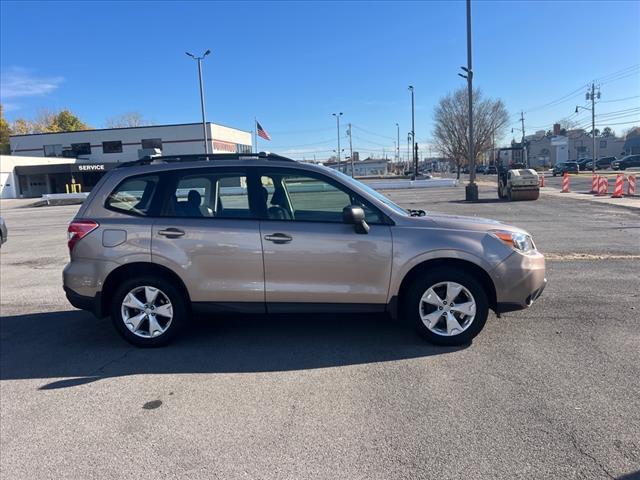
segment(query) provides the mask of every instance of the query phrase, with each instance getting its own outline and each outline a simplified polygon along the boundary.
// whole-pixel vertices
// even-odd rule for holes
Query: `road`
[[[548,288],[532,308],[497,318],[492,314],[483,333],[467,348],[444,348],[427,345],[402,323],[384,317],[315,315],[302,317],[200,319],[184,339],[167,348],[146,351],[130,347],[115,334],[109,322],[70,308],[62,295],[60,271],[66,261],[65,226],[77,207],[2,210],[11,234],[1,251],[0,386],[0,468],[3,478],[128,479],[188,478],[193,479],[413,479],[475,479],[638,478],[640,474],[640,274],[640,218],[637,210],[542,195],[538,202],[497,203],[492,189],[481,187],[482,203],[465,204],[463,187],[389,191],[390,196],[405,207],[495,218],[527,228],[548,258]]]

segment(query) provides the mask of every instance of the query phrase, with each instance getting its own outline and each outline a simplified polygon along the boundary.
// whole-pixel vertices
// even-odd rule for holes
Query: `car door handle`
[[[278,244],[282,244],[291,242],[293,238],[290,236],[286,234],[282,233],[276,233],[272,234],[263,236],[265,240],[273,242]]]
[[[185,235],[185,231],[175,228],[168,228],[163,230],[159,230],[157,233],[168,238],[177,238]]]

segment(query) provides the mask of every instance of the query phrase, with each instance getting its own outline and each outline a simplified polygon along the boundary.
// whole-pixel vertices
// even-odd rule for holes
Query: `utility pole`
[[[592,82],[591,89],[586,94],[586,99],[591,101],[591,109],[584,107],[580,106],[576,106],[575,113],[578,113],[579,109],[590,110],[592,114],[592,172],[595,174],[597,158],[597,145],[596,140],[595,117],[595,100],[600,98],[600,89],[596,94],[595,88],[595,84],[596,83]]]
[[[478,188],[475,182],[476,173],[475,168],[474,136],[473,127],[473,81],[472,58],[471,11],[471,0],[466,0],[466,15],[467,37],[467,67],[461,67],[466,73],[466,75],[458,74],[462,77],[467,79],[468,89],[468,147],[470,170],[469,184],[465,187],[465,197],[466,201],[478,201]]]
[[[522,136],[521,144],[522,148],[523,162],[526,168],[529,168],[529,164],[528,160],[527,149],[525,143],[525,133],[524,118],[524,114],[521,110],[521,114]]]
[[[351,173],[352,178],[355,178],[354,167],[354,161],[352,143],[352,132],[351,127],[352,129],[351,123],[348,124],[349,141],[350,153]]]
[[[415,176],[417,175],[417,158],[415,155],[415,118],[414,95],[414,87],[410,85],[408,88],[411,93],[411,105],[412,127],[411,131],[412,143],[412,152],[414,153],[413,160],[413,171],[412,180],[415,180]]]
[[[341,163],[340,142],[340,117],[344,114],[341,112],[337,113],[333,113],[332,115],[336,117],[337,125],[337,153],[338,171],[341,171]]]
[[[202,69],[201,65],[202,61],[205,57],[211,53],[208,49],[201,57],[197,57],[189,52],[185,52],[187,55],[197,61],[200,91],[200,98],[202,118],[202,122],[205,154],[209,153],[208,149],[208,145],[206,123],[205,107],[203,86],[202,73]]]

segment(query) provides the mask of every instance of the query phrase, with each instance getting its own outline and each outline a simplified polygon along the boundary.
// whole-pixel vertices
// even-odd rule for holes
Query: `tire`
[[[437,267],[419,276],[409,288],[403,303],[403,311],[405,318],[411,322],[421,336],[431,343],[446,346],[452,346],[467,345],[478,335],[485,325],[488,314],[488,302],[487,295],[481,284],[472,274],[458,268]],[[441,316],[429,327],[422,318],[431,308],[435,314],[439,309],[430,302],[423,302],[423,298],[430,288],[442,300],[439,296],[446,297],[442,284],[448,285],[447,281],[463,287],[466,291],[461,291],[459,295],[452,298],[466,306],[469,294],[475,305],[474,316],[467,322],[462,322],[460,317],[464,316],[459,312],[453,312],[457,317],[458,324],[462,329],[458,334],[454,330],[447,332],[449,324],[446,317],[446,306],[442,310]]]
[[[141,347],[156,347],[163,346],[174,340],[185,327],[188,321],[188,311],[185,295],[170,282],[162,277],[140,276],[125,281],[118,287],[111,300],[111,318],[115,328],[122,337],[131,344]],[[146,313],[137,306],[150,298],[145,295],[150,292],[152,297],[154,289],[157,289],[155,300],[149,306]],[[125,299],[132,292],[135,298],[129,297],[128,304],[136,303],[135,307],[130,308],[124,305]],[[151,318],[147,313],[151,314],[157,328],[152,336],[148,334],[152,329]],[[128,319],[139,323],[138,328],[134,331],[134,323],[124,321]],[[137,319],[140,315],[144,316],[142,320]],[[150,287],[149,291],[144,287]],[[162,310],[162,314],[158,313]]]

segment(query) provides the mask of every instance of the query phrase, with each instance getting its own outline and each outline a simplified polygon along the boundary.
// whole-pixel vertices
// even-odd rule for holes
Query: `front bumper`
[[[538,252],[526,255],[515,252],[500,264],[492,271],[496,289],[496,313],[503,313],[528,308],[543,292],[547,283],[545,261],[544,256]]]

